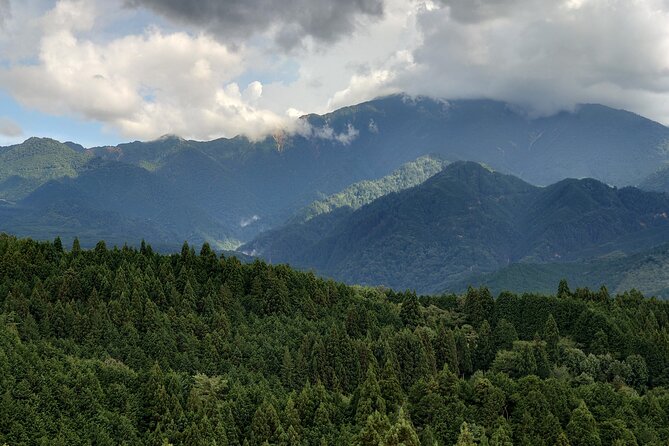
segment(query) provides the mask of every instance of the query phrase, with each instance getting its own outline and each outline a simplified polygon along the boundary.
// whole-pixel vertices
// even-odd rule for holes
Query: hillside
[[[535,187],[517,178],[492,171],[472,162],[455,162],[419,186],[380,198],[356,211],[348,210],[319,216],[305,223],[289,225],[262,235],[252,242],[241,247],[240,251],[262,256],[274,262],[287,262],[301,268],[312,268],[320,273],[348,282],[416,289],[424,292],[445,290],[477,273],[491,272],[515,262],[562,262],[593,258],[615,251],[634,252],[665,242],[669,236],[669,198],[663,194],[645,192],[632,188],[615,189],[594,180],[565,180],[544,188]]]
[[[517,296],[506,292],[495,300],[485,288],[471,289],[461,295],[424,296],[387,290],[345,286],[285,267],[256,262],[244,265],[233,257],[217,257],[206,244],[197,252],[186,244],[178,255],[157,255],[151,247],[111,249],[100,241],[93,250],[81,250],[77,243],[65,251],[59,239],[41,243],[0,235],[0,414],[0,443],[7,444],[258,445],[434,445],[583,444],[584,438],[596,445],[635,444],[661,445],[669,441],[669,335],[669,304],[631,292],[614,296],[601,292]],[[509,186],[516,181],[498,179]]]
[[[669,192],[669,167],[663,167],[658,170],[647,177],[639,183],[639,188],[646,190],[660,192]]]
[[[46,138],[30,138],[23,143],[6,147],[0,147],[0,199],[14,201],[22,198],[41,185],[50,180],[63,177],[75,177],[79,168],[84,165],[89,156],[76,151],[70,147],[57,141]]]
[[[353,184],[342,191],[316,201],[298,212],[289,222],[294,223],[307,221],[322,214],[329,213],[343,207],[355,210],[371,202],[376,199],[393,192],[397,192],[418,185],[442,170],[449,163],[436,156],[426,155],[403,165],[392,173],[376,180],[366,180]]]
[[[395,94],[323,115],[308,115],[302,118],[299,132],[291,134],[278,132],[260,141],[252,141],[241,136],[210,141],[190,141],[169,134],[154,141],[125,143],[115,146],[84,149],[76,143],[61,144],[53,140],[31,139],[20,145],[0,148],[0,198],[16,203],[42,187],[53,187],[54,191],[39,190],[42,195],[57,196],[60,182],[45,184],[51,180],[75,177],[92,157],[141,168],[153,178],[148,182],[166,185],[170,192],[162,201],[196,210],[217,228],[195,226],[179,233],[179,237],[193,233],[191,241],[200,242],[203,236],[213,244],[230,246],[251,240],[261,232],[280,226],[300,212],[306,212],[306,218],[339,206],[359,206],[389,191],[416,184],[433,172],[434,165],[413,166],[414,172],[402,172],[401,166],[428,155],[445,160],[472,160],[488,165],[500,172],[512,174],[533,184],[546,185],[567,178],[591,177],[618,186],[637,184],[669,160],[669,129],[637,115],[599,105],[583,105],[574,111],[541,118],[531,118],[509,104],[483,100],[448,101]],[[53,232],[29,232],[40,226],[14,218],[14,225],[4,225],[7,231],[49,238]],[[147,190],[129,183],[127,193],[151,209],[153,197]],[[109,179],[112,189],[124,178],[113,179],[104,171],[99,177]],[[57,218],[45,223],[56,229],[62,222]],[[106,232],[117,240],[125,233]],[[106,210],[102,203],[96,203],[94,210]],[[167,211],[173,214],[184,213],[176,207]],[[135,218],[121,210],[122,218]],[[303,210],[312,203],[317,209]]]
[[[139,167],[123,163],[92,158],[86,165],[80,167],[78,176],[74,178],[67,177],[49,181],[37,189],[12,208],[5,209],[5,218],[0,219],[0,230],[11,231],[20,235],[45,238],[59,235],[69,241],[77,235],[85,246],[94,246],[101,238],[120,245],[127,243],[136,244],[145,239],[158,247],[176,250],[183,240],[208,241],[218,249],[234,248],[239,243],[230,237],[234,230],[215,219],[205,210],[195,206],[183,191],[176,190],[165,180]]]
[[[494,294],[506,290],[516,292],[532,292],[549,293],[555,291],[555,284],[562,279],[566,279],[573,288],[589,288],[595,290],[605,285],[614,293],[620,293],[634,288],[646,295],[669,299],[669,245],[665,244],[643,252],[626,255],[621,252],[595,259],[572,262],[533,263],[525,262],[512,264],[492,273],[475,275],[451,286],[450,290],[459,291],[466,290],[469,285],[480,285],[488,287]]]

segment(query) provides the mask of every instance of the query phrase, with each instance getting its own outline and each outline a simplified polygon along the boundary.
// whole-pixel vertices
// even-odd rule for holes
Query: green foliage
[[[66,145],[54,140],[46,138],[36,138],[32,137],[20,144],[0,148],[0,199],[13,201],[24,197],[33,190],[50,180],[65,177],[75,177],[90,156],[76,151]]]
[[[628,293],[606,299],[504,294],[491,301],[483,288],[465,294],[419,298],[412,292],[350,287],[282,266],[270,266],[260,261],[244,265],[235,258],[215,255],[207,245],[198,250],[186,243],[179,254],[159,255],[146,243],[139,248],[109,248],[102,242],[90,251],[75,245],[67,252],[59,242],[39,242],[0,235],[0,444],[265,445],[496,445],[528,444],[535,445],[663,444],[669,441],[669,303]],[[608,342],[594,342],[604,332]]]
[[[403,165],[388,175],[376,180],[366,180],[352,185],[340,192],[314,202],[300,212],[290,221],[294,223],[307,221],[321,214],[328,213],[342,207],[347,207],[353,210],[360,208],[376,199],[393,192],[397,192],[418,185],[442,170],[449,163],[434,155],[426,155]]]
[[[599,435],[596,422],[594,418],[583,401],[582,401],[577,408],[573,411],[570,422],[567,426],[567,431],[571,446],[599,446],[602,444]]]
[[[626,256],[665,243],[669,234],[669,221],[655,217],[669,207],[669,197],[632,188],[618,189],[592,179],[564,180],[546,187],[535,187],[515,177],[499,173],[473,162],[454,162],[416,187],[383,196],[356,210],[343,207],[301,223],[294,223],[267,232],[241,247],[242,252],[252,252],[276,262],[286,262],[301,268],[313,269],[329,277],[353,283],[415,289],[423,293],[464,290],[470,283],[485,283],[497,291],[506,289],[551,292],[559,279],[566,278],[600,290],[593,292],[583,287],[573,293],[582,298],[608,300],[608,290],[600,288],[604,278],[612,281],[611,290],[629,289],[636,285],[652,284],[655,292],[669,286],[668,269],[661,267],[669,261],[666,251],[662,254],[664,261],[658,264],[642,256]],[[477,328],[485,317],[487,296],[477,296],[477,289],[469,289],[465,305],[470,324]],[[561,282],[560,297],[570,296],[566,282]],[[636,271],[639,275],[615,274],[611,271],[626,272]]]

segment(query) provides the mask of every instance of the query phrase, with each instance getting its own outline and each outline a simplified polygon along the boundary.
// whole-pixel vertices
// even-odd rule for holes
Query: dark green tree
[[[567,426],[567,434],[569,442],[572,446],[601,446],[601,440],[598,433],[597,424],[594,418],[586,406],[585,402],[581,401],[578,407],[572,413],[571,418]]]

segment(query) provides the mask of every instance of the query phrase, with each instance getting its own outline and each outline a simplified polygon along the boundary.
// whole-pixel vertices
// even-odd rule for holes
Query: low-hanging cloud
[[[278,44],[286,49],[290,49],[303,43],[305,38],[310,37],[319,42],[330,43],[353,31],[362,18],[379,19],[383,14],[383,0],[290,0],[283,1],[263,0],[126,0],[126,4],[132,7],[146,7],[157,13],[174,20],[206,29],[212,33],[228,39],[245,39],[256,33],[271,31]]]
[[[451,98],[489,98],[507,101],[522,106],[531,113],[544,115],[574,107],[578,103],[597,102],[629,109],[669,123],[669,2],[664,0],[442,0],[427,4],[416,13],[416,27],[422,37],[409,51],[411,57],[401,64],[393,56],[364,76],[352,76],[349,86],[332,96],[339,105],[341,96],[365,99],[390,90]],[[370,86],[354,95],[350,93],[361,86]]]

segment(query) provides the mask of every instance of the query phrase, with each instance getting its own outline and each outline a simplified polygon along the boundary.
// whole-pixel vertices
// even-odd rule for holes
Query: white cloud
[[[79,36],[80,32],[90,30],[96,20],[92,2],[62,0],[42,18],[42,35],[37,56],[38,63],[14,64],[0,71],[0,83],[23,104],[53,114],[71,113],[87,119],[99,121],[118,130],[126,137],[149,139],[167,133],[196,138],[205,139],[242,133],[254,138],[259,137],[287,124],[285,117],[254,106],[262,94],[262,83],[254,81],[243,92],[232,80],[244,71],[244,48],[233,51],[207,35],[192,36],[181,32],[166,34],[155,28],[138,35],[128,35],[101,44]]]
[[[410,63],[397,63],[390,60],[379,63],[361,75],[352,75],[347,87],[333,95],[332,103],[337,105],[394,90],[401,90],[409,93],[451,98],[489,98],[508,101],[522,106],[533,114],[550,114],[586,102],[597,102],[632,110],[669,124],[669,1],[659,0],[443,0],[441,7],[435,3],[418,8],[416,26],[422,37],[406,49],[412,56]]]
[[[7,19],[11,17],[11,10],[10,5],[11,7],[9,0],[0,0],[0,28],[4,27],[4,24]]]
[[[260,18],[244,17],[252,26],[227,33],[213,30],[216,24],[230,17],[219,14],[213,17],[187,17],[180,13],[181,1],[131,0],[163,15],[176,23],[187,23],[186,28],[172,27],[155,15],[157,26],[125,27],[139,10],[121,7],[123,0],[109,2],[62,0],[38,19],[33,2],[13,3],[12,13],[0,34],[0,86],[27,107],[58,115],[69,114],[100,122],[129,138],[152,139],[167,132],[201,140],[241,133],[258,138],[279,128],[292,130],[298,116],[312,112],[321,113],[395,92],[459,99],[484,97],[512,102],[538,114],[547,114],[585,102],[597,102],[628,109],[669,124],[669,0],[398,0],[371,1],[372,9],[352,3],[336,29],[326,29],[321,37],[304,17],[296,18],[285,14],[273,19],[272,11],[279,3],[269,5]],[[304,35],[293,36],[296,43],[316,39],[321,43],[287,53],[274,51],[278,22],[308,27]],[[346,143],[355,139],[354,130],[305,129],[303,122],[300,133]],[[278,74],[288,65],[289,74]],[[206,3],[213,9],[218,2]]]

